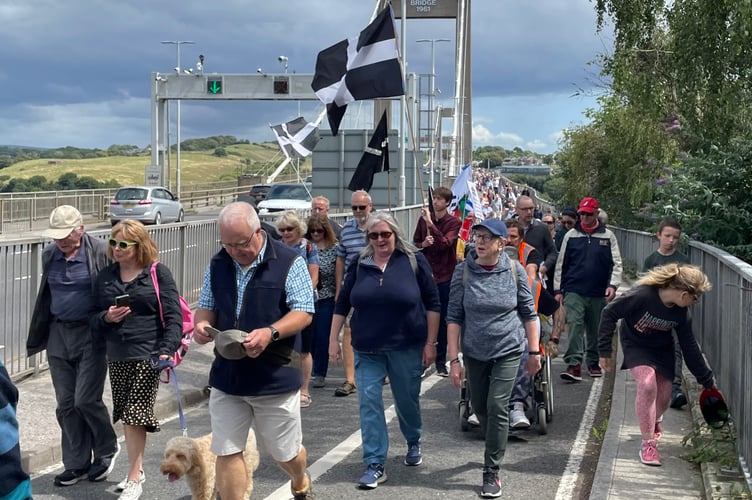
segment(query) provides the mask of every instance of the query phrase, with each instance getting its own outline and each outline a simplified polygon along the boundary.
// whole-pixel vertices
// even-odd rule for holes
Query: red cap
[[[594,213],[599,207],[598,201],[591,197],[587,197],[582,199],[580,203],[578,208],[578,212]]]
[[[702,414],[708,425],[714,428],[721,428],[729,421],[729,413],[728,408],[722,395],[715,387],[710,389],[703,389],[700,395],[699,402]]]

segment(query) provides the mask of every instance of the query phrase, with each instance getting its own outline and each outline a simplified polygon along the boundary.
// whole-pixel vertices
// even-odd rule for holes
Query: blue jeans
[[[408,444],[420,442],[422,427],[419,400],[422,370],[422,347],[411,349],[374,353],[354,351],[355,365],[355,375],[358,392],[359,410],[363,452],[363,460],[365,464],[377,463],[385,464],[389,443],[387,424],[384,413],[383,390],[385,377],[389,376],[400,429]]]
[[[317,303],[314,328],[314,334],[312,352],[313,364],[312,375],[326,377],[328,369],[329,357],[328,351],[330,330],[331,326],[335,303],[333,296],[332,298],[321,299]]]

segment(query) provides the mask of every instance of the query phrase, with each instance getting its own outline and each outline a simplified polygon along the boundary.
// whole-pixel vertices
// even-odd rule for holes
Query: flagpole
[[[399,200],[399,206],[402,207],[406,205],[406,197],[405,162],[406,158],[405,124],[406,102],[406,96],[403,94],[400,98],[401,113],[400,114],[400,139],[399,190],[398,194]],[[403,63],[403,77],[404,79],[406,66],[405,62],[407,45],[406,41],[407,11],[407,0],[401,1],[401,34],[402,38],[401,43],[402,46],[401,55]]]

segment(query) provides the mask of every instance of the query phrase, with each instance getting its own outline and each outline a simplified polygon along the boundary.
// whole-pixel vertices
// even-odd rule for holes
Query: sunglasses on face
[[[549,225],[553,225],[554,223],[554,221],[542,221],[545,223]]]
[[[122,250],[125,250],[131,246],[137,245],[139,243],[132,241],[118,240],[110,237],[109,241],[109,245],[114,248],[116,247]]]
[[[563,221],[563,224],[566,226],[572,226],[576,223],[573,221]]]
[[[594,213],[582,212],[578,212],[578,215],[582,217],[583,216],[594,216]]]
[[[369,207],[366,205],[352,205],[352,207],[351,207],[353,211],[364,211]]]
[[[321,234],[325,233],[325,230],[322,228],[313,228],[308,231],[312,234],[317,234],[321,233]]]
[[[372,232],[368,233],[368,238],[371,240],[386,239],[390,238],[393,234],[393,232],[387,231],[384,231],[380,232]]]
[[[298,228],[290,227],[287,227],[283,228],[279,228],[277,229],[281,232],[292,232],[296,230]]]

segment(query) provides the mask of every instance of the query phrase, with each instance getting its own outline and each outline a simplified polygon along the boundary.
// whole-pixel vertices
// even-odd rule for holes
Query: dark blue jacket
[[[554,278],[554,293],[574,293],[587,297],[603,297],[607,288],[611,287],[617,289],[621,282],[622,272],[622,262],[616,237],[604,224],[600,223],[594,232],[590,234],[584,232],[578,221],[574,228],[568,231],[563,240],[561,249],[558,256]]]
[[[286,302],[285,284],[292,263],[299,255],[297,251],[271,238],[267,238],[267,246],[263,257],[246,288],[239,318],[236,323],[235,313],[238,294],[235,268],[231,258],[224,249],[216,254],[210,263],[211,287],[215,303],[215,327],[220,330],[239,329],[247,332],[270,325],[289,312]],[[227,360],[215,351],[216,356],[210,372],[210,385],[228,394],[244,396],[278,394],[298,390],[302,383],[300,370],[274,364],[261,357],[256,359],[248,357],[238,360]],[[297,335],[274,342],[299,350],[300,341]]]
[[[409,258],[399,250],[394,250],[384,272],[375,265],[355,259],[348,268],[344,282],[335,307],[335,314],[347,315],[352,306],[354,311],[350,324],[352,329],[352,345],[355,350],[366,352],[381,352],[422,347],[427,340],[427,326],[426,311],[441,312],[438,291],[433,279],[430,266],[422,254],[416,252],[417,270],[413,271]]]

